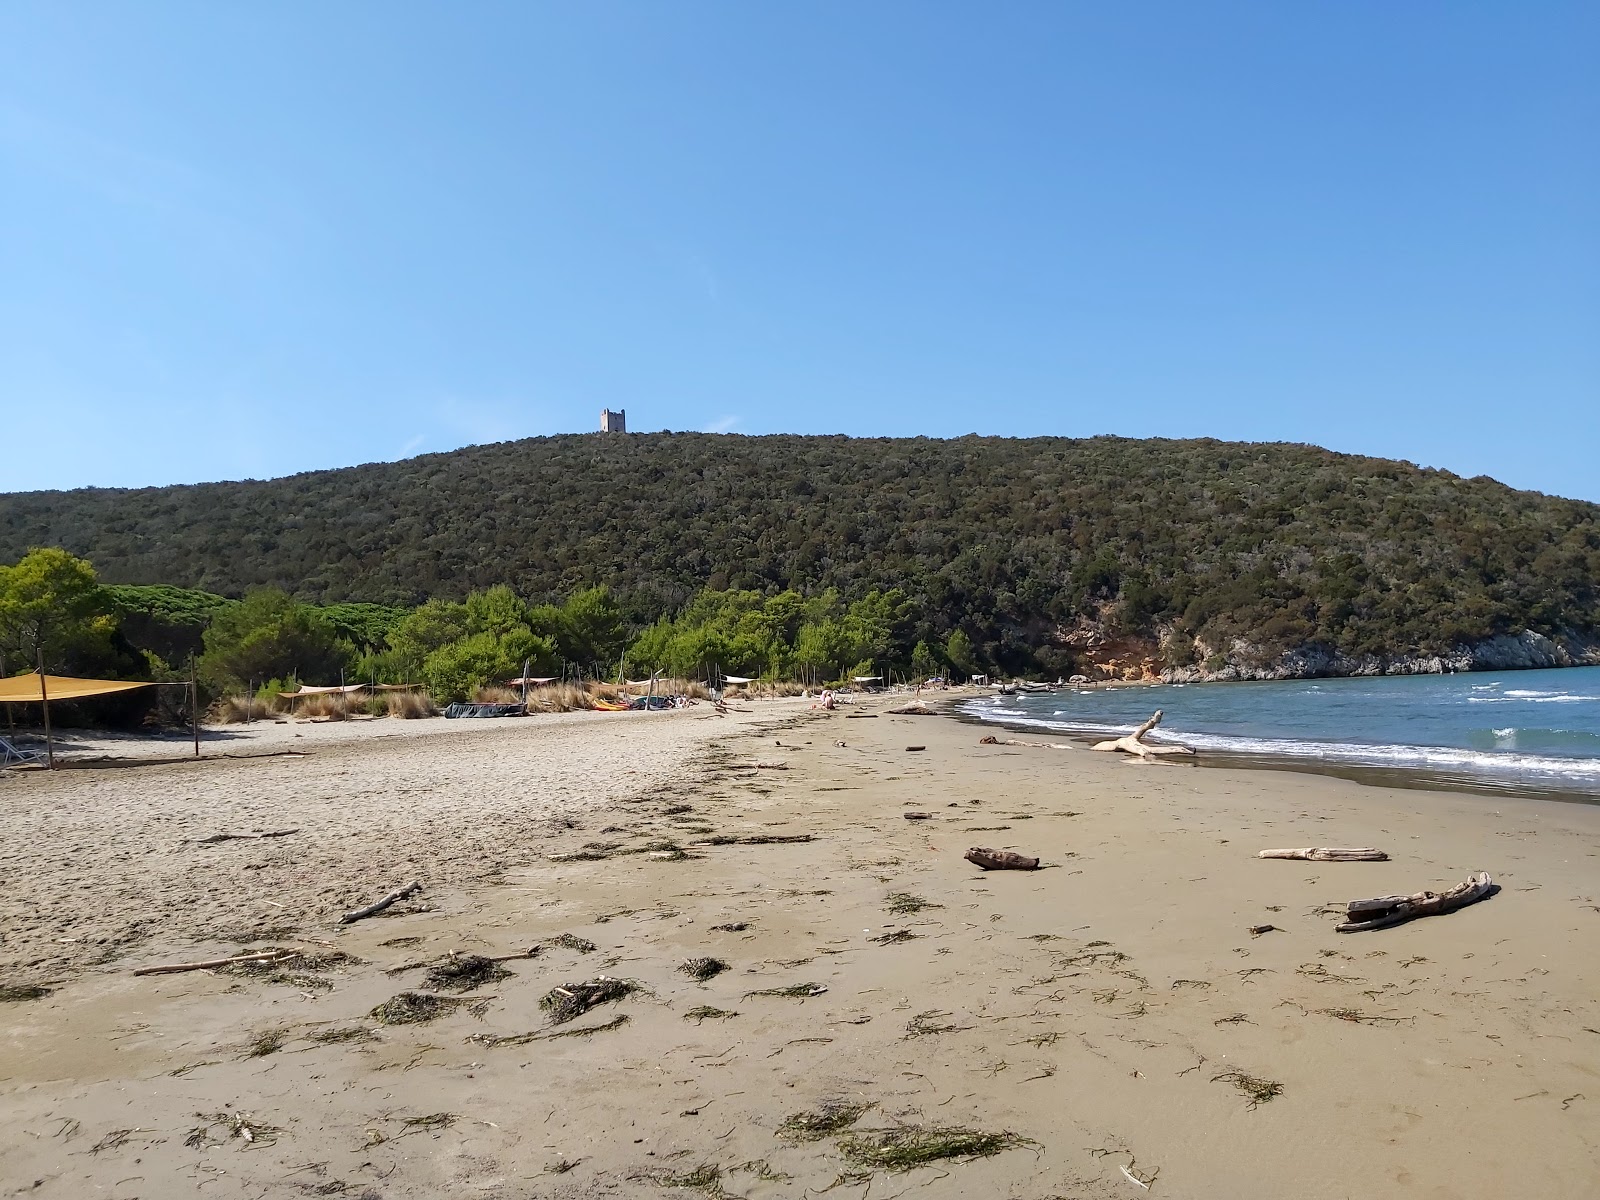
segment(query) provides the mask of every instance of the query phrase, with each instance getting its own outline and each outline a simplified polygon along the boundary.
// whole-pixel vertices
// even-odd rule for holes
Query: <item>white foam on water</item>
[[[1483,777],[1555,780],[1600,787],[1600,759],[1536,755],[1513,752],[1399,744],[1375,744],[1164,731],[1148,736],[1151,743],[1179,742],[1197,749],[1290,760],[1413,769],[1425,768]],[[962,710],[991,722],[1000,716],[1008,723],[1088,736],[1121,736],[1129,731],[1129,725],[1041,719],[1013,709],[1008,712],[968,705]]]

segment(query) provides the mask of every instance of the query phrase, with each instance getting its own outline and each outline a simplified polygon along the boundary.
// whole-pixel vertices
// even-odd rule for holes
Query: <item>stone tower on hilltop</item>
[[[600,419],[600,431],[604,433],[626,433],[626,423],[625,410],[614,411],[607,409],[602,409]]]

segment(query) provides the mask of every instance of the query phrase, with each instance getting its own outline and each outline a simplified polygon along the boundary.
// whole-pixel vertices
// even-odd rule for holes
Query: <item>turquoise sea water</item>
[[[1126,733],[1160,707],[1167,715],[1152,741],[1179,741],[1222,758],[1346,773],[1379,770],[1399,773],[1405,782],[1600,798],[1600,666],[1557,670],[1139,687],[1013,695],[963,702],[961,712],[982,720],[1091,738]]]

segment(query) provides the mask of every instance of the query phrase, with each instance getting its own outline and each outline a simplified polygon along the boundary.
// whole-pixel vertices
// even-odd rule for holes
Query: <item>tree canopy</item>
[[[113,584],[172,584],[224,597],[272,586],[315,606],[356,653],[422,664],[448,642],[478,636],[468,676],[545,652],[545,638],[567,662],[614,662],[635,634],[630,662],[846,672],[867,659],[930,663],[1055,675],[1071,667],[1082,631],[1146,638],[1173,665],[1227,655],[1269,659],[1305,645],[1383,657],[1439,652],[1508,631],[1600,637],[1600,506],[1512,490],[1494,481],[1299,445],[1124,439],[871,439],[641,434],[563,435],[273,480],[154,489],[24,493],[0,496],[0,561],[14,561],[36,544],[87,556]],[[468,619],[454,607],[503,583],[522,608]]]

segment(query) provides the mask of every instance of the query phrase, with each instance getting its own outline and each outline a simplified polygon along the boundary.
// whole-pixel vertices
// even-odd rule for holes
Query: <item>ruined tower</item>
[[[607,409],[602,409],[600,419],[600,432],[626,433],[626,427],[625,410],[614,411]]]

